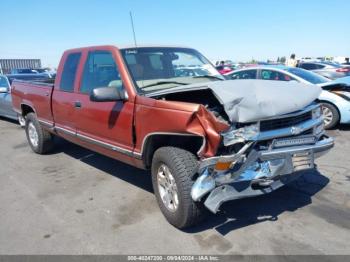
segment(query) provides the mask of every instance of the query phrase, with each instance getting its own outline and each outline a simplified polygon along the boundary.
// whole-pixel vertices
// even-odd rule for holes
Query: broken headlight
[[[313,119],[319,119],[317,118],[321,117],[322,113],[321,107],[319,105],[317,108],[313,109],[312,114]]]
[[[228,131],[222,134],[223,138],[223,142],[225,146],[229,146],[234,144],[236,143],[243,142],[251,140],[255,140],[258,138],[259,134],[259,123],[255,123],[257,124],[248,125],[237,129],[232,129],[232,128]]]

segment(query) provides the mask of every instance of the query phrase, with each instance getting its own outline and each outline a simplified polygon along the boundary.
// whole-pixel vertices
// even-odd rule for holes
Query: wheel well
[[[170,146],[181,148],[190,152],[197,156],[198,151],[202,148],[204,142],[204,138],[200,136],[193,135],[183,135],[161,134],[158,134],[147,137],[142,149],[142,157],[146,168],[149,168],[151,165],[153,157],[155,151],[161,147]]]
[[[29,106],[25,104],[22,104],[21,107],[22,115],[25,116],[30,113],[34,113],[35,112],[32,107]]]
[[[329,101],[322,100],[318,100],[319,103],[326,103],[330,104],[335,107],[339,115],[339,122],[341,118],[341,114],[337,106],[333,103]]]

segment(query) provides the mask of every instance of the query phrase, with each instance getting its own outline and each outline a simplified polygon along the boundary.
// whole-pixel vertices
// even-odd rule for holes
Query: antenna
[[[131,24],[132,28],[134,41],[135,47],[137,47],[136,35],[135,32],[133,18],[131,10],[129,13],[130,15]]]

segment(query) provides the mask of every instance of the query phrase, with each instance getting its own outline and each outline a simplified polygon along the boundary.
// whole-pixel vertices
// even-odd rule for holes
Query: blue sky
[[[248,60],[252,58],[263,60],[280,56],[289,56],[293,51],[299,56],[350,56],[350,30],[349,26],[350,8],[350,1],[344,0],[323,1],[319,0],[296,0],[292,1],[282,0],[222,0],[218,1],[200,0],[63,0],[2,0],[0,6],[1,10],[2,34],[0,45],[0,58],[41,58],[45,66],[56,66],[64,49],[75,47],[106,44],[125,45],[133,43],[129,15],[129,11],[133,12],[138,44],[164,44],[183,45],[196,48],[212,60],[225,58],[240,61]]]

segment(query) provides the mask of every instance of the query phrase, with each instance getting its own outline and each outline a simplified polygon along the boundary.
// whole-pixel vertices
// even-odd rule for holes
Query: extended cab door
[[[134,103],[127,101],[103,102],[94,102],[90,101],[90,94],[93,89],[99,87],[124,88],[123,82],[119,68],[123,65],[118,65],[116,61],[117,51],[113,49],[109,50],[90,50],[84,54],[85,61],[80,82],[80,87],[75,97],[80,106],[76,113],[76,119],[77,137],[82,140],[91,145],[94,150],[113,156],[117,155],[119,159],[123,160],[123,156],[132,156],[133,146],[133,117]]]
[[[82,54],[81,52],[71,52],[63,55],[62,62],[59,64],[63,64],[63,68],[59,68],[57,75],[60,77],[56,82],[52,96],[52,107],[53,115],[55,123],[55,127],[58,133],[68,139],[76,139],[76,111],[77,107],[76,98],[74,93],[78,86],[78,73],[79,65],[81,60]]]

